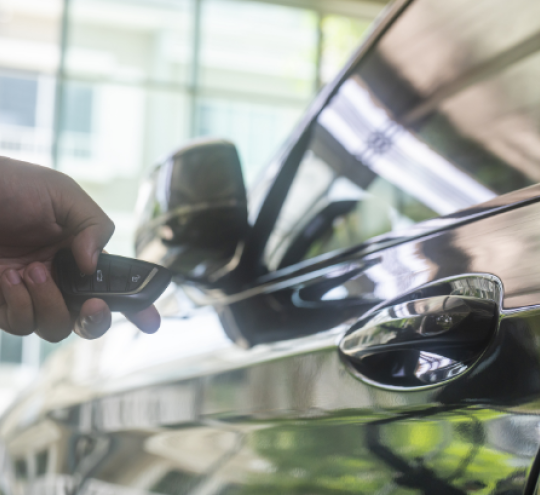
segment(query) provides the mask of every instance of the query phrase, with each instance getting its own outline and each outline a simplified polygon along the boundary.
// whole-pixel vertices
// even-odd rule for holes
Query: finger
[[[111,325],[112,315],[107,305],[103,300],[97,299],[90,299],[84,303],[81,309],[80,315],[75,325],[74,331],[81,337],[88,340],[92,340],[97,339],[104,335]]]
[[[136,313],[125,313],[126,318],[138,327],[142,331],[145,333],[150,334],[156,333],[160,327],[161,322],[161,318],[158,311],[154,306],[150,306],[144,310]]]
[[[35,332],[44,339],[50,342],[59,342],[67,337],[71,332],[72,325],[71,318],[63,298],[58,288],[52,278],[49,272],[43,264],[35,262],[28,266],[24,273],[23,279],[30,295],[32,302],[36,328]]]
[[[8,328],[3,329],[8,332],[15,335],[24,336],[33,333],[34,329],[34,319],[32,301],[29,293],[19,273],[15,270],[7,270],[0,279],[0,285],[7,309],[7,324]]]
[[[90,226],[76,236],[72,244],[72,252],[79,268],[84,273],[89,274],[93,274],[97,267],[98,257],[114,232],[114,224],[107,217],[107,221],[103,220],[103,222],[95,225]]]
[[[55,192],[53,198],[57,222],[75,236],[72,245],[72,251],[79,268],[86,274],[91,274],[96,270],[98,256],[111,237],[114,231],[114,224],[104,212],[76,182],[67,176],[57,172],[51,184]]]

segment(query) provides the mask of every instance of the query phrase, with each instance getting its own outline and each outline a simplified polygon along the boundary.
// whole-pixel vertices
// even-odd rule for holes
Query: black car
[[[63,350],[51,360],[41,380],[9,410],[2,420],[2,489],[6,494],[79,493],[87,495],[418,494],[538,494],[540,430],[540,185],[540,1],[419,0],[395,2],[335,82],[322,91],[286,146],[247,196],[235,146],[223,141],[196,142],[158,165],[141,191],[143,208],[137,239],[138,256],[170,267],[176,280],[159,304],[165,317],[162,330],[154,336],[137,336],[127,323],[118,323],[102,341]]]

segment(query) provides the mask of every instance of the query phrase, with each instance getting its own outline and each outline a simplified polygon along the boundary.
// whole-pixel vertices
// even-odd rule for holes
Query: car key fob
[[[164,291],[170,283],[172,278],[171,272],[162,266],[156,265],[138,260],[107,254],[101,254],[98,259],[97,270],[92,276],[81,273],[70,250],[63,250],[58,252],[54,260],[53,267],[57,283],[69,309],[73,311],[79,311],[86,300],[96,298],[104,300],[108,305],[111,311],[132,312],[140,311],[150,306]]]

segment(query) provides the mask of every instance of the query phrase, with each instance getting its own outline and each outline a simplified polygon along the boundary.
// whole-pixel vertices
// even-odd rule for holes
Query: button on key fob
[[[103,253],[99,257],[96,271],[92,276],[81,273],[70,250],[63,250],[56,255],[53,266],[58,285],[69,309],[73,311],[79,311],[86,300],[96,298],[104,300],[112,311],[133,312],[140,311],[151,305],[163,292],[171,281],[172,275],[170,271],[163,267],[138,260]]]

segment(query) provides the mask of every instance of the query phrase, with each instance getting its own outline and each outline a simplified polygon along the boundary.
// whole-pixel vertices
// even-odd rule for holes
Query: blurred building
[[[193,137],[209,135],[230,138],[239,148],[248,185],[283,141],[318,90],[338,72],[387,1],[383,0],[0,0],[0,154],[57,168],[73,176],[110,215],[118,228],[108,248],[112,253],[131,255],[134,213],[139,180],[152,164]],[[0,409],[9,401],[14,390],[30,379],[53,347],[35,337],[21,338],[0,334],[0,393]]]

